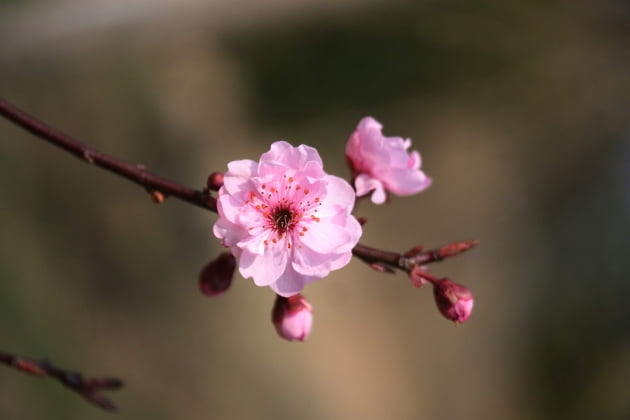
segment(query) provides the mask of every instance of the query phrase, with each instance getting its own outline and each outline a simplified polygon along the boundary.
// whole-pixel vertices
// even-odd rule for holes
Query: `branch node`
[[[83,151],[83,159],[89,163],[90,164],[94,164],[94,162],[93,151],[88,149],[87,149]]]

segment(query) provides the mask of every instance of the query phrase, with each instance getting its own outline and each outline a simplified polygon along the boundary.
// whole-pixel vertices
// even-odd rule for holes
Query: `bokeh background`
[[[411,137],[435,183],[423,194],[378,207],[362,202],[356,214],[368,217],[362,243],[402,252],[417,243],[432,247],[461,239],[477,238],[483,243],[477,250],[431,268],[436,275],[448,276],[473,288],[476,299],[475,314],[457,329],[436,311],[430,288],[414,289],[403,275],[385,276],[357,261],[305,290],[317,314],[312,335],[304,345],[279,340],[269,320],[274,294],[238,277],[229,293],[211,301],[197,291],[197,273],[220,249],[210,230],[216,215],[171,199],[158,207],[138,186],[82,163],[0,119],[0,349],[89,373],[124,377],[127,387],[110,395],[120,408],[120,419],[630,419],[630,270],[628,262],[630,220],[630,3],[620,0],[533,1],[237,0],[99,0],[4,1],[0,1],[0,96],[88,144],[191,187],[202,188],[207,175],[233,159],[256,158],[278,138],[319,148],[328,172],[347,177],[343,153],[345,141],[361,117],[371,114],[385,124],[385,134]],[[54,383],[0,367],[0,419],[99,419],[112,418]]]

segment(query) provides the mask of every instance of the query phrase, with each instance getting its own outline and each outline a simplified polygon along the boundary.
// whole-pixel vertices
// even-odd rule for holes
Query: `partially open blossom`
[[[326,174],[320,157],[316,149],[303,145],[294,147],[283,140],[271,144],[271,149],[260,157],[260,161],[242,160],[230,162],[224,177],[224,183],[218,193],[217,206],[219,217],[213,228],[214,233],[239,261],[239,271],[245,278],[252,278],[257,286],[270,286],[277,294],[287,297],[298,293],[309,283],[326,276],[331,271],[345,266],[351,260],[352,250],[362,233],[361,226],[351,214],[355,200],[354,192],[351,186],[341,178]]]
[[[199,286],[202,293],[207,296],[212,297],[221,294],[227,290],[231,285],[236,265],[235,257],[229,253],[222,253],[219,257],[207,264],[202,270],[199,277]]]
[[[311,330],[313,318],[312,309],[311,305],[300,293],[287,298],[278,295],[274,304],[272,312],[272,320],[277,332],[281,337],[291,341],[302,341],[306,340]]]
[[[467,288],[448,279],[441,279],[433,283],[434,287],[434,295],[437,306],[439,310],[446,318],[458,323],[462,323],[466,321],[472,313],[474,301],[471,291]]]
[[[359,123],[356,129],[350,136],[345,150],[346,158],[351,169],[356,191],[356,195],[360,197],[372,192],[371,199],[375,204],[383,204],[386,200],[388,191],[394,194],[404,196],[421,192],[431,184],[431,178],[427,177],[424,172],[420,170],[421,162],[420,154],[415,150],[408,154],[407,150],[411,145],[411,140],[398,137],[385,137],[382,133],[382,125],[372,117],[365,117]]]

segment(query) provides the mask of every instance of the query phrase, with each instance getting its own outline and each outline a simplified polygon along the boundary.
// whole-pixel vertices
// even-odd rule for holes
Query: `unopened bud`
[[[302,341],[306,340],[311,330],[313,317],[311,304],[300,293],[287,298],[277,295],[272,312],[272,321],[279,336],[290,341]]]
[[[441,259],[452,257],[469,250],[480,244],[478,240],[465,240],[446,245],[442,247],[438,250],[437,256]]]
[[[434,287],[434,295],[437,306],[439,310],[446,318],[458,323],[462,323],[466,321],[472,313],[474,301],[471,291],[467,288],[448,279],[442,279],[433,283]]]
[[[202,293],[207,296],[210,297],[216,296],[226,291],[231,285],[236,265],[235,257],[229,253],[222,253],[220,256],[206,265],[201,272],[199,278],[199,287]]]
[[[207,183],[207,189],[210,191],[218,191],[221,187],[223,185],[224,179],[224,173],[222,172],[213,172],[208,176]]]

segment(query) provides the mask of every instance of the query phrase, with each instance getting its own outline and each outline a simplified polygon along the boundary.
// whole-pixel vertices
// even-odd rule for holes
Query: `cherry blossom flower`
[[[420,170],[421,162],[420,154],[415,150],[408,154],[407,150],[411,145],[411,140],[398,137],[385,137],[382,133],[382,125],[372,117],[365,117],[359,123],[356,129],[350,136],[345,150],[346,158],[351,169],[357,196],[360,197],[372,192],[371,199],[374,204],[384,204],[387,199],[387,191],[401,196],[416,194],[427,188],[431,183],[431,179]]]
[[[316,149],[305,145],[294,147],[283,140],[271,144],[271,149],[260,157],[260,161],[240,160],[230,162],[217,201],[219,217],[213,228],[214,233],[239,261],[239,271],[246,278],[252,278],[257,286],[268,286],[279,295],[287,297],[298,293],[309,283],[324,277],[331,271],[345,266],[351,260],[352,250],[362,233],[361,226],[351,214],[355,200],[354,190],[344,179],[324,173],[321,159]]]
[[[287,298],[279,296],[277,296],[272,311],[272,321],[279,336],[290,341],[305,341],[310,333],[313,321],[312,306],[300,293]]]

